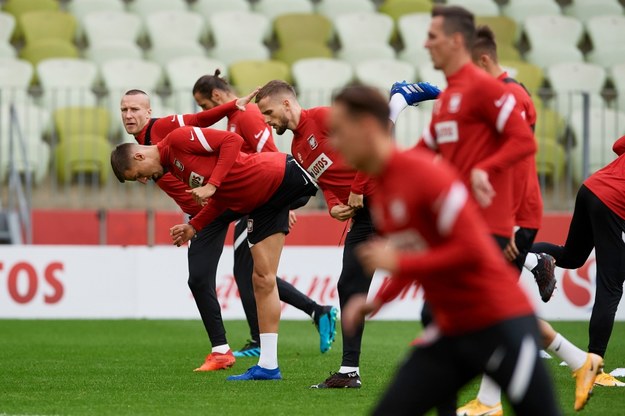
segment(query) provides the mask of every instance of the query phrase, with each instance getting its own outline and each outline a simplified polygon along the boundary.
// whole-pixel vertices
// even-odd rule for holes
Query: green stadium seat
[[[536,155],[536,167],[538,175],[548,177],[555,183],[559,182],[563,175],[565,167],[566,158],[565,151],[560,143],[548,136],[541,136],[537,134],[537,143],[538,147]]]
[[[273,58],[276,60],[281,61],[290,66],[297,61],[306,58],[332,58],[333,54],[329,47],[315,42],[305,41],[295,43],[291,43],[274,52]]]
[[[14,39],[20,39],[23,35],[20,17],[25,13],[36,11],[59,11],[60,7],[59,2],[55,0],[8,0],[4,5],[4,10],[16,18],[16,26],[13,35]]]
[[[88,174],[98,174],[100,184],[105,184],[108,178],[110,169],[110,158],[111,146],[105,137],[94,135],[82,135],[68,137],[57,145],[55,150],[56,170],[58,181],[63,184],[70,182],[75,174],[79,173]]]
[[[102,107],[65,107],[55,111],[53,115],[56,130],[60,142],[67,140],[73,136],[78,137],[85,135],[92,135],[108,137],[110,126],[110,114],[108,110]]]
[[[500,60],[500,64],[507,70],[509,71],[511,76],[523,84],[532,94],[536,94],[542,86],[544,82],[544,75],[543,70],[539,67],[530,63],[516,60],[514,61],[510,61]]]
[[[55,11],[34,11],[22,14],[20,18],[23,32],[27,45],[40,40],[58,39],[71,43],[74,39],[76,28],[76,21],[75,17],[68,13]]]
[[[548,138],[555,141],[560,142],[565,134],[567,125],[566,125],[565,121],[561,115],[555,111],[545,106],[540,98],[534,98],[534,102],[537,114],[537,119],[535,127],[535,134],[539,137]]]
[[[416,13],[430,13],[433,7],[431,0],[387,0],[380,6],[379,11],[391,17],[394,21],[398,21],[403,16]],[[427,31],[427,27],[422,29]]]
[[[508,61],[521,61],[521,55],[517,48],[513,45],[507,44],[497,44],[497,51],[498,59]]]
[[[307,42],[313,42],[324,45],[329,41],[333,32],[332,22],[322,15],[312,14],[285,14],[276,18],[274,22],[274,28],[278,42],[283,47],[288,46],[294,43]]]
[[[20,52],[20,57],[36,65],[43,60],[53,58],[78,58],[79,54],[77,48],[72,43],[58,39],[43,39],[27,44]]]
[[[498,48],[505,44],[506,45],[514,46],[520,32],[515,21],[509,17],[503,16],[476,16],[476,25],[486,25],[494,32]]]
[[[231,83],[236,87],[241,94],[246,94],[258,87],[263,85],[272,80],[278,79],[290,82],[290,74],[288,65],[282,62],[276,61],[242,61],[231,65],[229,70]]]

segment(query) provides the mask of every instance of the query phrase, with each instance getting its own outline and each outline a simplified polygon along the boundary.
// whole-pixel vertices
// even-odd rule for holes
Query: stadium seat
[[[205,32],[205,21],[200,14],[194,12],[173,10],[171,11],[161,11],[152,13],[145,17],[145,25],[152,47],[162,43],[170,43],[174,41],[196,43],[200,41],[201,37]]]
[[[243,0],[230,0],[226,1],[220,0],[197,0],[191,4],[191,10],[201,14],[208,21],[209,17],[213,14],[226,11],[250,11],[251,7],[250,2]]]
[[[411,64],[417,67],[426,64],[431,64],[431,58],[430,54],[428,50],[422,47],[418,48],[414,47],[416,48],[410,49],[405,49],[401,51],[398,55],[398,59]]]
[[[431,15],[428,13],[413,13],[402,16],[398,19],[397,26],[405,49],[411,50],[424,49],[424,45],[427,38],[427,34],[431,19]]]
[[[143,60],[121,59],[108,61],[101,66],[101,72],[105,86],[109,89],[109,93],[122,93],[131,88],[141,89],[147,91],[154,91],[159,85],[162,80],[162,69],[158,64]]]
[[[537,135],[537,143],[538,147],[536,155],[536,166],[537,172],[540,177],[550,177],[553,183],[558,183],[563,176],[566,160],[566,154],[561,144],[549,137],[544,137]]]
[[[588,61],[599,64],[607,68],[620,63],[625,63],[625,52],[622,39],[625,39],[625,16],[619,15],[609,15],[590,18],[586,23],[587,32],[593,45],[593,49],[588,55]]]
[[[17,54],[16,50],[12,45],[7,42],[0,42],[0,59],[12,58],[16,58]]]
[[[356,12],[338,16],[335,20],[336,31],[343,50],[359,45],[372,44],[388,44],[391,38],[393,32],[394,24],[392,18],[386,15],[378,13]]]
[[[223,46],[217,46],[209,51],[209,56],[223,62],[229,66],[236,62],[248,60],[268,60],[270,57],[269,49],[265,45],[254,42],[244,42],[242,43],[233,43]]]
[[[376,11],[374,2],[370,0],[321,0],[316,7],[316,12],[332,20],[341,15],[356,12],[367,12],[372,13]]]
[[[92,62],[80,59],[62,58],[42,60],[36,67],[38,78],[43,89],[42,101],[47,108],[52,109],[60,108],[70,106],[88,106],[95,105],[97,98],[91,89],[97,78],[97,66]]]
[[[520,33],[516,23],[513,19],[505,16],[476,16],[476,25],[478,26],[487,25],[494,33],[498,49],[503,45],[514,46]]]
[[[209,19],[209,25],[212,32],[213,38],[217,47],[239,43],[243,41],[251,43],[262,44],[264,38],[269,31],[270,26],[268,18],[262,14],[247,12],[230,11],[228,12],[221,12],[212,14]]]
[[[0,141],[0,183],[5,183],[7,179],[11,162],[18,173],[31,172],[33,184],[36,186],[40,185],[47,176],[50,159],[50,145],[41,139],[35,140],[26,140],[22,146],[14,147],[12,157],[10,150],[8,136],[4,136],[8,139]]]
[[[16,24],[16,20],[14,16],[8,13],[2,12],[0,10],[0,42],[9,42],[13,33],[15,29]]]
[[[253,7],[255,11],[264,15],[271,21],[272,21],[279,16],[286,14],[303,13],[313,13],[314,11],[312,3],[308,0],[258,0]]]
[[[206,56],[206,51],[203,46],[198,43],[181,41],[178,42],[174,41],[171,41],[153,45],[146,55],[148,59],[157,63],[162,66],[164,66],[173,59],[184,57],[202,57]]]
[[[69,12],[76,17],[78,25],[77,32],[77,39],[81,39],[84,34],[83,22],[86,15],[93,12],[108,11],[123,12],[125,8],[123,0],[73,0],[66,4]]]
[[[53,114],[55,128],[60,142],[67,140],[73,136],[88,135],[90,134],[104,137],[108,137],[110,126],[110,114],[108,110],[103,107],[67,107],[56,110]]]
[[[418,13],[425,13],[429,14],[431,11],[433,6],[431,0],[387,0],[380,5],[379,11],[391,17],[394,21],[398,21],[403,16]]]
[[[399,80],[404,80],[410,82],[416,81],[416,71],[414,67],[408,63],[396,60],[380,59],[367,60],[360,63],[355,66],[355,78],[363,84],[373,86],[378,88],[387,94],[393,83]]]
[[[607,76],[605,70],[599,66],[586,63],[561,63],[550,66],[547,70],[547,76],[550,82],[552,88],[556,95],[554,102],[556,108],[560,114],[567,115],[573,110],[581,108],[583,104],[582,92],[590,93],[590,106],[602,106],[604,103],[600,93],[605,83]]]
[[[577,46],[581,39],[583,34],[583,24],[574,18],[566,16],[551,16],[543,15],[529,17],[525,20],[524,29],[530,44],[532,47],[547,43],[556,45],[571,46]]]
[[[620,63],[622,64],[614,65],[610,70],[610,76],[617,92],[617,97],[616,106],[617,110],[625,112],[625,63]]]
[[[136,43],[132,42],[116,40],[105,42],[99,42],[85,50],[85,56],[99,66],[101,66],[106,62],[115,59],[141,59],[143,54],[142,50]]]
[[[314,42],[324,45],[329,41],[333,32],[332,22],[322,15],[312,14],[285,14],[276,18],[274,22],[274,29],[278,42],[282,47],[301,42]]]
[[[303,59],[294,63],[291,69],[294,82],[298,89],[298,99],[304,108],[320,106],[326,106],[331,104],[332,95],[336,90],[349,84],[354,76],[351,65],[345,62],[339,60],[322,58],[312,58],[310,59]]]
[[[0,59],[0,104],[8,104],[14,102],[27,102],[29,99],[28,92],[28,88],[32,79],[34,70],[32,65],[27,61],[8,58],[9,59]]]
[[[354,66],[363,61],[369,59],[395,59],[395,50],[389,44],[378,43],[380,44],[368,44],[356,45],[346,48],[341,49],[338,54],[338,57]]]
[[[533,46],[531,50],[526,53],[526,59],[531,63],[545,70],[552,65],[564,62],[572,63],[579,62],[583,62],[583,53],[575,46],[544,42]]]
[[[281,61],[290,66],[295,62],[302,59],[311,58],[332,58],[333,54],[331,49],[323,44],[309,41],[302,41],[295,43],[291,43],[274,52],[273,57],[276,60]]]
[[[394,133],[397,146],[401,149],[408,149],[414,147],[419,141],[422,136],[424,129],[428,128],[431,120],[431,111],[424,110],[419,107],[414,107],[410,106],[403,111],[400,115],[395,126]]]
[[[561,8],[555,0],[510,0],[502,6],[502,14],[516,21],[518,25],[523,25],[526,19],[533,16],[556,16],[561,15]]]
[[[184,0],[132,0],[128,5],[128,10],[140,16],[147,16],[152,13],[160,11],[184,11],[188,10],[188,3]]]
[[[561,115],[555,111],[547,108],[539,98],[534,98],[534,102],[537,114],[537,119],[535,127],[535,133],[538,137],[545,138],[559,142],[561,142],[566,133],[567,125],[565,121]]]
[[[564,14],[575,18],[583,22],[588,22],[588,20],[598,16],[606,16],[610,15],[615,16],[622,16],[623,12],[623,7],[618,0],[575,0],[565,7],[564,8]]]
[[[30,62],[31,64],[36,65],[42,60],[54,58],[78,58],[79,53],[76,47],[72,43],[57,39],[45,39],[27,44],[20,52],[20,57]]]
[[[608,69],[614,66],[625,62],[625,45],[621,45],[619,46],[614,46],[609,49],[603,48],[599,50],[594,50],[587,54],[587,61],[594,64],[601,66],[606,69]]]
[[[431,83],[431,84],[435,85],[442,90],[447,87],[447,81],[445,76],[443,72],[439,70],[435,69],[431,63],[427,63],[422,65],[417,68],[418,74],[418,80]],[[422,107],[426,108],[433,105],[433,101],[428,101],[428,102],[421,104]]]
[[[509,72],[509,75],[522,83],[533,95],[542,87],[544,80],[544,74],[542,69],[538,66],[522,61],[514,61],[500,60],[500,65]]]
[[[274,61],[242,61],[232,64],[229,71],[231,81],[241,94],[247,94],[259,86],[261,86],[271,80],[278,79],[290,82],[289,70],[288,66],[282,62]]]
[[[88,43],[93,46],[99,43],[115,41],[123,41],[134,44],[137,40],[141,31],[142,25],[140,17],[131,13],[111,11],[101,11],[99,12],[93,12],[86,15],[83,20],[83,25]]]
[[[58,181],[63,184],[70,182],[75,174],[97,174],[101,184],[105,184],[109,175],[110,167],[110,157],[111,147],[108,141],[105,137],[94,135],[86,135],[82,134],[77,136],[71,136],[58,144],[55,150],[56,168]]]
[[[177,113],[186,113],[195,112],[196,105],[191,94],[194,85],[198,78],[204,75],[213,75],[216,69],[220,69],[222,76],[227,76],[227,65],[220,61],[204,57],[184,57],[171,60],[165,67],[165,71],[170,85],[173,92],[170,102],[173,101],[173,106]]]
[[[470,11],[477,16],[497,16],[500,14],[498,5],[492,0],[448,0],[446,4],[451,5],[461,6]]]
[[[57,11],[60,9],[59,2],[54,0],[7,0],[3,7],[6,12],[14,16],[16,20],[16,26],[13,35],[14,39],[18,39],[22,37],[23,33],[20,18],[22,14],[34,11]]]
[[[497,51],[498,59],[502,60],[513,61],[521,61],[521,54],[515,46],[509,44],[505,44],[497,45]]]
[[[23,32],[27,45],[40,40],[58,39],[71,43],[74,39],[77,24],[75,17],[68,13],[55,11],[35,11],[22,14],[20,18]]]

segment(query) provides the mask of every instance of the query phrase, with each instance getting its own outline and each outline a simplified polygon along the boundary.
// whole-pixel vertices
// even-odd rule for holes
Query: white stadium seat
[[[0,104],[8,104],[14,102],[26,102],[30,101],[28,93],[28,89],[32,79],[34,71],[32,64],[28,61],[9,58],[0,58]]]
[[[610,70],[610,76],[617,92],[617,103],[616,108],[621,111],[625,111],[625,61],[624,63],[618,64],[614,66]]]
[[[204,47],[198,43],[181,41],[170,41],[153,45],[146,57],[162,66],[164,66],[173,59],[184,57],[202,57],[206,56],[206,51]]]
[[[209,55],[214,58],[223,62],[228,66],[238,61],[253,60],[268,60],[270,57],[270,53],[267,47],[262,44],[254,42],[242,42],[240,43],[233,43],[222,46],[218,46],[209,51]]]
[[[566,16],[533,16],[526,19],[524,25],[525,32],[532,47],[545,43],[549,43],[557,45],[568,45],[577,46],[583,35],[583,24],[574,18]]]
[[[77,106],[91,106],[96,104],[97,100],[95,94],[91,89],[97,80],[98,70],[95,63],[87,60],[68,58],[55,58],[43,60],[38,64],[36,69],[39,81],[43,89],[42,101],[46,107],[51,110],[64,107]]]
[[[410,63],[417,67],[423,65],[427,64],[431,64],[431,58],[430,54],[428,50],[422,47],[418,48],[416,47],[412,49],[404,49],[398,54],[398,58],[403,61]]]
[[[93,46],[99,43],[114,41],[124,41],[133,43],[137,41],[142,27],[141,18],[134,14],[125,12],[107,11],[101,11],[99,12],[93,12],[86,15],[83,20],[83,26],[89,45]]]
[[[85,56],[90,60],[94,62],[99,66],[108,61],[115,59],[141,59],[143,54],[142,50],[136,43],[132,42],[116,40],[105,42],[100,42],[88,48],[85,52]]]
[[[177,113],[186,113],[193,112],[196,108],[192,94],[192,89],[196,81],[203,75],[213,75],[216,69],[220,69],[222,76],[227,76],[227,65],[220,61],[204,57],[182,57],[170,61],[165,67],[165,71],[171,87],[173,91],[172,104]]]
[[[438,87],[441,91],[447,87],[447,81],[444,73],[440,70],[435,69],[431,63],[429,63],[418,67],[418,78],[420,81],[427,82]],[[419,105],[422,107],[425,108],[431,107],[434,101],[428,101]]]
[[[338,16],[355,12],[365,12],[372,13],[376,11],[374,2],[370,0],[322,0],[317,4],[316,9],[317,13],[321,14],[331,20],[335,20]]]
[[[343,49],[350,48],[356,45],[371,44],[388,44],[392,35],[394,24],[392,18],[384,14],[363,12],[356,12],[338,16],[335,20],[335,26],[339,40]]]
[[[398,29],[402,39],[405,49],[413,49],[415,50],[424,48],[425,41],[427,40],[427,35],[431,20],[431,15],[427,13],[414,13],[401,16],[398,21]]]
[[[544,42],[536,45],[526,54],[526,59],[531,63],[544,69],[545,69],[552,65],[564,62],[583,62],[583,54],[576,46],[570,45],[564,45]]]
[[[87,14],[94,12],[106,11],[123,12],[125,8],[123,0],[73,0],[68,3],[68,11],[75,16],[78,24],[78,29],[76,35],[76,39],[81,39],[84,33],[83,24],[84,19]]]
[[[338,54],[338,58],[347,62],[354,66],[363,61],[369,59],[395,59],[395,49],[389,45],[381,43],[377,44],[371,44],[353,45],[353,46],[341,49]]]
[[[508,3],[502,6],[502,14],[516,21],[521,26],[527,18],[534,16],[545,16],[549,15],[554,16],[561,15],[561,11],[560,7],[555,0],[509,0]]]
[[[250,11],[251,7],[250,2],[243,0],[197,0],[191,4],[191,9],[203,15],[207,20],[213,14],[225,11]]]
[[[590,94],[590,101],[589,103],[591,107],[604,107],[604,101],[600,94],[607,78],[606,71],[601,67],[593,64],[581,63],[566,63],[554,64],[547,69],[547,76],[554,91],[556,96],[552,102],[552,107],[566,118],[574,111],[583,107],[583,98],[582,91]]]
[[[599,16],[591,18],[586,22],[587,32],[593,45],[593,49],[588,55],[588,61],[599,64],[607,68],[620,63],[625,63],[625,46],[622,41],[625,37],[625,16],[619,15],[609,15],[607,16]]]
[[[324,58],[311,58],[300,60],[294,63],[291,70],[294,81],[298,89],[298,99],[304,108],[307,108],[331,104],[332,94],[337,90],[345,86],[352,80],[354,75],[351,65],[340,60]]]
[[[603,16],[610,15],[617,16],[623,14],[623,7],[619,4],[618,0],[576,0],[564,8],[564,14],[575,18],[583,22],[587,22],[588,20],[598,16]]]
[[[173,41],[197,43],[205,32],[205,19],[198,13],[193,12],[172,10],[173,11],[161,11],[149,14],[145,19],[145,26],[152,46],[162,43],[170,43]]]
[[[152,13],[160,11],[183,11],[188,10],[188,3],[184,0],[132,0],[128,6],[128,10],[141,16],[146,16]]]
[[[277,17],[284,14],[303,13],[312,13],[314,12],[312,3],[308,0],[259,0],[254,5],[254,10],[264,15],[272,21]]]
[[[224,46],[239,43],[243,40],[247,42],[262,44],[265,35],[269,32],[270,26],[269,20],[266,16],[257,13],[249,12],[228,11],[216,13],[210,16],[209,20],[209,24],[216,46]]]
[[[0,43],[7,42],[7,44],[10,40],[16,25],[15,17],[11,14],[0,11]]]
[[[387,93],[389,92],[391,87],[394,82],[404,80],[408,82],[412,82],[416,81],[416,71],[414,67],[408,63],[396,60],[380,59],[362,61],[355,68],[355,77],[362,83],[366,85],[374,86]]]
[[[499,8],[497,4],[492,0],[447,0],[447,5],[454,5],[461,6],[470,11],[477,16],[499,16]]]

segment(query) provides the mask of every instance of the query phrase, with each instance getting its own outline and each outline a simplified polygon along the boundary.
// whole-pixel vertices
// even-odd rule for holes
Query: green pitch
[[[209,348],[206,336],[199,321],[0,321],[0,415],[335,415],[365,415],[383,390],[420,326],[413,322],[369,322],[365,335],[362,365],[363,388],[359,390],[324,391],[307,389],[310,385],[321,381],[340,364],[340,336],[331,351],[324,355],[319,354],[317,333],[310,322],[282,322],[279,344],[280,365],[285,379],[280,382],[224,382],[227,375],[240,373],[257,362],[255,358],[239,359],[232,370],[209,373],[193,373],[193,368],[200,365]],[[625,388],[596,388],[594,396],[581,415],[625,415]],[[565,415],[572,415],[574,385],[567,368],[558,367],[556,360],[548,361]],[[608,370],[625,365],[625,322],[615,325],[606,365]],[[580,346],[586,346],[587,323],[557,323],[553,326]],[[247,336],[244,322],[227,322],[231,347],[241,347]],[[477,381],[462,392],[461,402],[472,399],[477,389]]]

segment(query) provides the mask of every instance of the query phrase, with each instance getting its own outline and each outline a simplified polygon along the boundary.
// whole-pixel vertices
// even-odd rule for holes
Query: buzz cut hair
[[[386,129],[390,127],[390,111],[387,98],[382,95],[379,90],[372,87],[359,85],[354,85],[343,88],[334,98],[332,102],[345,106],[349,115],[353,117],[366,116],[372,116],[382,127]]]
[[[460,33],[465,42],[465,46],[468,51],[471,51],[476,36],[475,19],[474,14],[462,7],[458,6],[452,6],[436,5],[432,10],[432,17],[443,17],[443,30],[447,35],[451,35],[455,33]]]
[[[296,92],[293,86],[286,82],[282,80],[271,80],[261,88],[256,95],[255,100],[256,104],[266,97],[272,97],[276,95],[285,93],[294,97],[296,97]]]
[[[148,95],[145,91],[138,89],[131,89],[127,91],[126,91],[124,95],[143,95],[148,96]]]
[[[498,61],[497,46],[494,33],[490,27],[486,25],[476,27],[476,35],[474,43],[472,49],[472,54],[474,61],[478,59],[480,55],[484,54],[488,55],[496,64]]]
[[[129,170],[132,164],[132,153],[133,149],[136,144],[132,143],[123,143],[116,146],[116,147],[111,153],[110,162],[111,160],[111,166],[114,173],[119,182],[124,183],[126,180],[125,176],[125,172]]]

